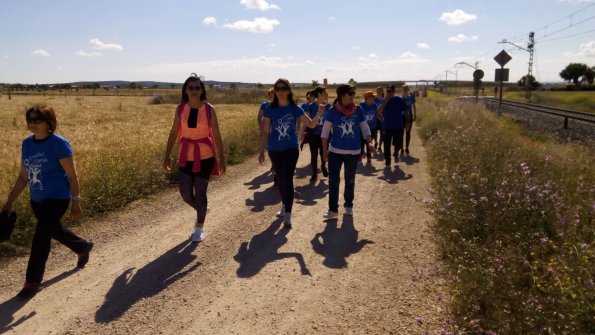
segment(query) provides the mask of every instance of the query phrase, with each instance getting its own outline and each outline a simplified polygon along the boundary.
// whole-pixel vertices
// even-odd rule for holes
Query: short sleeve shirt
[[[330,144],[335,148],[343,150],[357,150],[361,148],[361,133],[360,122],[367,120],[361,108],[357,107],[356,112],[348,116],[346,116],[333,108],[326,114],[326,120],[332,123]]]
[[[31,136],[25,139],[22,144],[22,162],[26,170],[27,174],[31,200],[34,202],[39,202],[50,199],[55,199],[59,200],[70,199],[70,184],[66,174],[59,161],[64,158],[73,156],[72,150],[68,142],[60,136],[53,134],[41,141],[35,139]]]
[[[269,137],[267,146],[269,151],[283,151],[295,148],[299,146],[296,127],[296,123],[299,118],[304,115],[304,111],[299,106],[290,104],[287,106],[280,106],[276,107],[268,106],[263,115],[271,120]]]

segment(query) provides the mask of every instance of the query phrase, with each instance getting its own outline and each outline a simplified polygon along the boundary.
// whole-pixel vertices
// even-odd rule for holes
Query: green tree
[[[138,88],[137,83],[133,82],[131,82],[128,86],[129,89],[134,89]]]
[[[583,76],[583,81],[586,81],[589,85],[593,85],[593,84],[595,77],[595,66],[592,66],[586,70]]]
[[[263,84],[259,82],[259,83],[256,84],[256,88],[261,89],[263,88]]]
[[[230,89],[234,92],[236,92],[238,89],[237,85],[234,83],[233,82],[230,86]]]
[[[529,80],[528,84],[531,88],[531,90],[534,90],[541,86],[541,83],[540,83],[536,80],[534,76],[530,75],[529,76]],[[517,82],[518,86],[521,87],[525,87],[525,81],[527,76],[525,75],[518,81]]]
[[[315,88],[320,85],[319,84],[318,80],[312,80],[311,86],[313,87],[311,88]]]
[[[577,88],[581,83],[580,78],[583,77],[588,68],[587,64],[579,63],[571,63],[565,67],[559,74],[561,78],[567,81],[572,81]]]

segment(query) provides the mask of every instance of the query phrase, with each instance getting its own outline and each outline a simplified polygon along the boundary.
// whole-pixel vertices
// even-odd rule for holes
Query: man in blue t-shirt
[[[378,108],[379,117],[382,122],[382,127],[384,134],[384,148],[385,166],[391,166],[391,145],[395,146],[395,161],[398,162],[398,151],[402,146],[404,126],[404,114],[409,109],[401,97],[395,96],[395,85],[387,85],[386,96],[383,102]]]

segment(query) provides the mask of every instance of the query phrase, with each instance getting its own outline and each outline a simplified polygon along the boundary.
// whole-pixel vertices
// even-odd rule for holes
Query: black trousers
[[[54,239],[63,244],[77,254],[82,253],[87,249],[88,245],[87,241],[77,236],[68,229],[62,226],[60,220],[67,210],[71,200],[45,200],[41,202],[31,202],[31,206],[38,222],[37,223],[32,243],[31,252],[27,268],[26,279],[26,283],[41,283],[44,275],[46,262],[50,251],[51,239]]]
[[[298,148],[281,151],[269,151],[268,153],[275,171],[278,187],[282,202],[285,207],[285,212],[291,213],[294,199],[294,186],[293,181],[295,170],[299,156],[299,152]]]
[[[403,144],[403,135],[404,129],[392,129],[390,130],[384,130],[384,152],[385,162],[389,164],[391,163],[391,146],[395,146],[395,152],[398,152],[401,148]]]
[[[312,174],[317,175],[318,156],[320,156],[322,164],[321,167],[324,166],[325,162],[323,158],[322,141],[320,135],[307,134],[307,141],[310,149],[311,157]]]

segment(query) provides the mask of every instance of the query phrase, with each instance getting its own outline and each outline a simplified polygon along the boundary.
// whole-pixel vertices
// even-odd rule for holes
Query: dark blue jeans
[[[272,163],[277,181],[282,202],[285,207],[285,213],[291,213],[294,199],[294,188],[293,179],[295,170],[299,156],[298,148],[281,151],[269,151],[268,153]]]
[[[329,152],[328,168],[329,172],[329,211],[338,212],[339,191],[340,179],[340,174],[342,165],[345,165],[344,176],[345,181],[344,196],[345,204],[344,202],[344,207],[353,207],[356,170],[359,159],[359,155],[344,154],[340,154]]]

